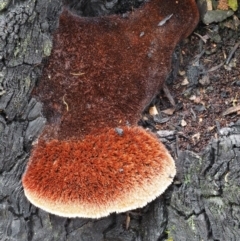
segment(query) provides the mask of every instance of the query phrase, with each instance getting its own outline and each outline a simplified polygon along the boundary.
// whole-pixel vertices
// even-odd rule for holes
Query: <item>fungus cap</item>
[[[97,218],[106,216],[113,212],[121,212],[145,206],[148,203],[164,192],[167,187],[171,184],[176,171],[174,161],[166,149],[153,134],[147,132],[140,127],[120,127],[123,131],[121,135],[114,129],[106,129],[96,136],[91,135],[87,136],[83,141],[63,141],[53,140],[47,143],[40,142],[33,151],[30,161],[22,180],[25,194],[31,203],[40,208],[54,214],[66,217],[80,217]]]

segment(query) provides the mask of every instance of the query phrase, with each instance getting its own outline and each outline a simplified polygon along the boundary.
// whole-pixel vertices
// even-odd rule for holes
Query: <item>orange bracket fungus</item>
[[[86,217],[97,218],[106,216],[113,212],[122,212],[144,206],[164,192],[167,187],[171,184],[176,171],[174,161],[166,149],[155,136],[137,125],[139,119],[144,108],[157,93],[162,86],[170,70],[171,56],[177,43],[192,32],[198,21],[198,11],[194,0],[152,0],[129,14],[89,18],[78,17],[65,9],[60,16],[58,28],[54,34],[53,51],[43,72],[43,76],[35,92],[39,101],[43,103],[43,113],[47,119],[47,124],[32,151],[28,165],[22,179],[25,195],[31,203],[40,208],[54,214],[67,217]]]

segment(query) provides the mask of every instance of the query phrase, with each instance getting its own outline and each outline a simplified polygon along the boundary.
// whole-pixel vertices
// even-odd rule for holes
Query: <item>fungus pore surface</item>
[[[152,0],[136,10],[123,16],[118,15],[90,18],[85,18],[74,15],[65,9],[60,16],[58,28],[54,34],[53,50],[46,66],[39,84],[33,92],[37,99],[43,103],[43,113],[47,120],[47,124],[32,151],[28,165],[22,179],[25,195],[33,204],[51,213],[68,217],[89,217],[96,218],[108,215],[113,212],[121,212],[143,206],[161,194],[171,183],[175,174],[175,167],[174,162],[166,149],[157,139],[154,135],[137,126],[137,122],[144,108],[156,94],[162,86],[170,70],[171,56],[176,44],[192,32],[198,21],[198,13],[195,0]]]
[[[53,140],[47,143],[43,142],[38,143],[38,148],[33,152],[31,164],[28,168],[28,174],[24,176],[23,180],[25,187],[25,193],[28,199],[37,206],[52,213],[62,216],[74,217],[78,216],[89,217],[98,217],[105,216],[112,212],[121,212],[141,207],[161,194],[172,181],[175,174],[174,162],[163,145],[151,134],[139,127],[122,127],[123,132],[120,136],[113,128],[105,129],[103,132],[96,135],[88,135],[81,141],[73,141],[75,142]]]

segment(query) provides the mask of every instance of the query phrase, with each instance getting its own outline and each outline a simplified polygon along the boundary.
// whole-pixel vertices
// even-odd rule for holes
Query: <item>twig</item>
[[[239,46],[240,45],[240,41],[238,42],[237,42],[230,52],[226,61],[226,64],[229,64],[231,59],[232,59],[232,57],[235,52]]]
[[[176,105],[174,100],[167,86],[166,85],[165,83],[163,86],[163,90],[168,99],[173,107],[177,106]]]
[[[210,69],[200,73],[200,74],[204,74],[218,70],[218,69],[224,65],[224,62],[220,64],[211,68]]]

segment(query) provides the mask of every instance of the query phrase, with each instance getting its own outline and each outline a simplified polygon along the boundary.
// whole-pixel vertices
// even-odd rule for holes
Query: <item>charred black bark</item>
[[[182,170],[181,185],[178,187],[174,185],[170,204],[168,207],[168,222],[167,229],[169,232],[169,236],[176,240],[239,240],[240,236],[239,219],[240,205],[239,187],[240,179],[239,174],[240,152],[240,121],[230,127],[221,129],[219,134],[220,138],[216,140],[212,140],[200,156],[191,152],[182,152],[177,160],[178,164],[182,166]]]

